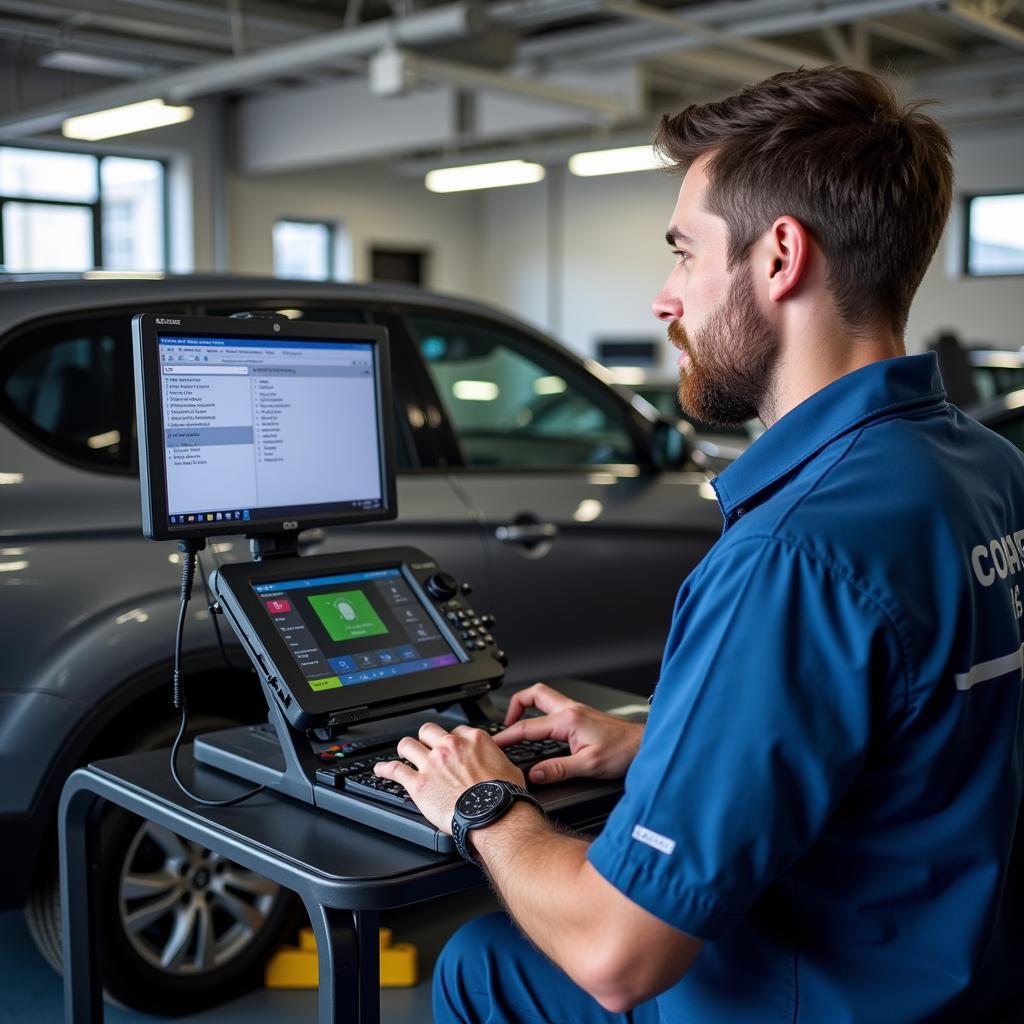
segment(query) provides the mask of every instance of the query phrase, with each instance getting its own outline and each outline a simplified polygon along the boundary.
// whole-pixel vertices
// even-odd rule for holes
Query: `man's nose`
[[[663,322],[669,322],[681,318],[683,314],[683,306],[681,300],[670,291],[666,284],[657,295],[653,303],[652,308],[655,317]]]

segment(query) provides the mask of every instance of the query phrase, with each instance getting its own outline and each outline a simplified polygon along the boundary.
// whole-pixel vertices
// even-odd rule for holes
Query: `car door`
[[[674,598],[680,584],[722,530],[714,493],[702,472],[654,470],[629,405],[580,363],[549,341],[511,323],[469,315],[412,310],[409,319],[419,352],[458,447],[450,477],[477,516],[485,550],[499,638],[510,656],[509,679],[514,684],[571,675],[617,685],[645,695],[655,682]]]

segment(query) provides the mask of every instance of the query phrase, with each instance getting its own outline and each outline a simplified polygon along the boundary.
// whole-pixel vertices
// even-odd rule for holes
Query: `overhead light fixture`
[[[535,183],[544,179],[545,171],[542,165],[521,160],[510,160],[491,163],[437,169],[427,172],[425,179],[426,189],[436,193],[445,193]]]
[[[65,137],[88,141],[94,141],[171,125],[187,121],[193,117],[194,111],[191,106],[169,106],[161,99],[154,99],[69,118],[62,122],[62,132]]]
[[[578,176],[594,176],[652,170],[666,166],[655,154],[652,146],[647,145],[577,153],[570,157],[568,166],[571,173]]]
[[[464,380],[456,380],[452,386],[452,391],[455,398],[465,401],[493,401],[499,396],[500,392],[498,385],[490,381]]]

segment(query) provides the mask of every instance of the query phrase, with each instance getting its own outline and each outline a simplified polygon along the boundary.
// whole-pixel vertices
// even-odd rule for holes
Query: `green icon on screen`
[[[312,595],[308,599],[331,639],[340,642],[386,634],[388,629],[374,610],[362,590]]]

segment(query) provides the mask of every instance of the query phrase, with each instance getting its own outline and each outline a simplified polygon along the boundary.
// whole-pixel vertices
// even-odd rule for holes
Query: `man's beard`
[[[725,298],[701,326],[689,336],[678,320],[668,326],[668,339],[690,356],[689,369],[680,368],[679,403],[688,416],[710,425],[733,426],[770,413],[771,395],[780,348],[780,337],[757,305],[749,269],[738,273]]]

